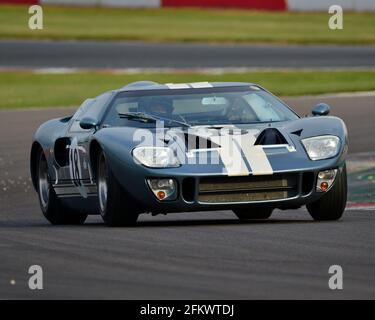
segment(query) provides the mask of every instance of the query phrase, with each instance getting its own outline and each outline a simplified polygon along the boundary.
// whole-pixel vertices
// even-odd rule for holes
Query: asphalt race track
[[[0,111],[0,299],[17,298],[142,299],[194,299],[306,298],[375,298],[375,211],[348,210],[340,222],[313,222],[305,210],[277,212],[267,221],[240,223],[231,212],[216,212],[175,214],[153,217],[143,215],[135,228],[107,228],[97,216],[90,217],[84,226],[52,226],[43,218],[38,205],[36,193],[32,190],[28,168],[29,149],[32,133],[40,123],[50,118],[70,114],[73,109],[48,109],[40,110]],[[363,97],[305,98],[286,99],[300,114],[306,114],[315,102],[324,100],[332,105],[334,114],[341,116],[349,127],[351,156],[375,149],[373,120],[375,115],[375,95]],[[341,265],[344,272],[344,289],[332,291],[328,287],[328,267],[335,264]],[[35,264],[42,266],[44,275],[44,289],[32,291],[28,287],[28,267]]]
[[[1,40],[0,45],[0,67],[40,68],[161,68],[223,68],[227,67],[270,68],[353,68],[375,67],[375,46],[363,47],[350,46],[318,45],[302,46],[290,45],[286,46],[272,45],[239,45],[195,44],[165,44],[134,42],[107,42],[81,41],[77,42],[71,41],[66,42],[44,41]]]

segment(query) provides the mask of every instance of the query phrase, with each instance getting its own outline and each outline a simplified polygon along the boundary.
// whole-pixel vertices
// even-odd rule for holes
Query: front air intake
[[[216,203],[239,202],[250,202],[261,201],[278,200],[292,198],[298,194],[298,185],[299,175],[295,173],[287,173],[285,174],[278,174],[263,176],[225,177],[227,176],[215,177],[205,177],[199,179],[198,201],[205,203]]]

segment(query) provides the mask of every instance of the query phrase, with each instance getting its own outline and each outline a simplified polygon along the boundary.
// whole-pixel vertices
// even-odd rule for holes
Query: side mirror
[[[98,121],[96,119],[89,117],[83,117],[80,122],[80,126],[81,128],[86,130],[91,129],[96,129],[98,125]]]
[[[329,114],[330,110],[330,106],[328,104],[324,103],[320,103],[316,105],[312,108],[312,115],[315,116],[324,116]]]

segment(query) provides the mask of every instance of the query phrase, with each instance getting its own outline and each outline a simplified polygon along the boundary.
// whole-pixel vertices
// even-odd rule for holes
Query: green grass
[[[375,13],[344,13],[344,30],[329,30],[328,25],[329,14],[324,12],[320,13],[282,13],[239,10],[168,9],[131,9],[44,7],[44,30],[32,31],[28,29],[28,7],[20,6],[0,6],[0,38],[49,39],[73,39],[128,40],[187,42],[225,42],[248,43],[309,43],[362,44],[375,44]]]
[[[131,82],[141,80],[151,80],[163,83],[174,82],[219,81],[241,81],[258,83],[278,95],[287,96],[336,92],[375,90],[375,71],[291,71],[289,72],[264,72],[230,73],[217,75],[190,73],[170,73],[111,74],[98,72],[63,74],[39,74],[23,72],[0,72],[0,109],[36,107],[73,106],[79,105],[84,99],[95,96],[107,90],[121,87]]]

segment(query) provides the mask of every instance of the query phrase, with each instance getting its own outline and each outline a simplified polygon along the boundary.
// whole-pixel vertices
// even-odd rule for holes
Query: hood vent
[[[254,145],[271,145],[284,144],[288,144],[287,140],[285,138],[280,132],[280,131],[274,128],[267,128],[260,133]]]
[[[290,133],[298,136],[301,136],[301,134],[303,130],[304,129],[302,129],[295,131],[292,132]]]

